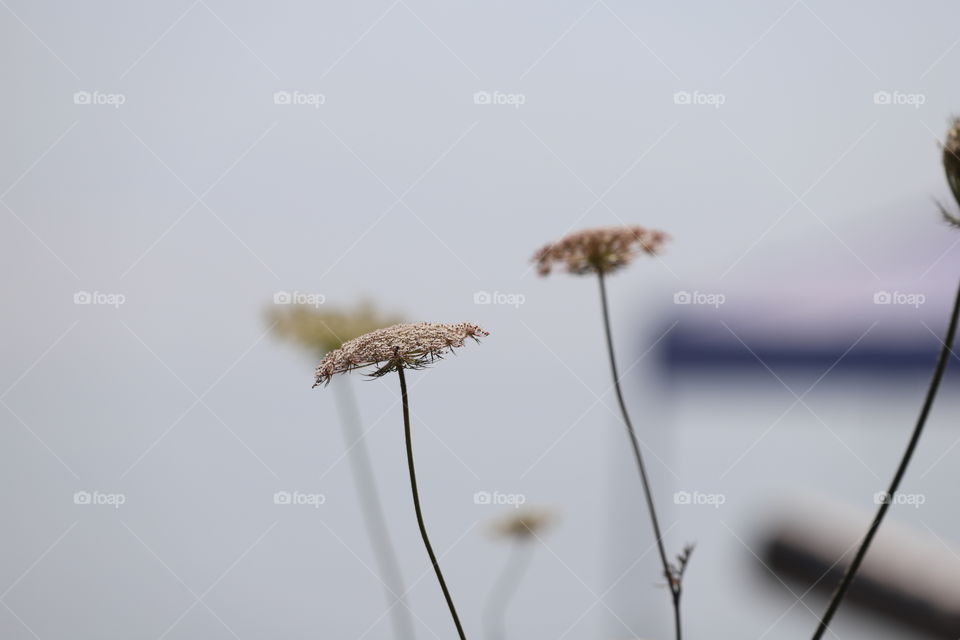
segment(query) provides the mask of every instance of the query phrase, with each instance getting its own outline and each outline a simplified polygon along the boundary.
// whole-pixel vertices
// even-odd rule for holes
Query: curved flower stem
[[[485,611],[487,634],[488,640],[504,640],[506,637],[504,621],[507,607],[516,590],[532,556],[532,547],[528,540],[517,540],[514,544],[509,555],[508,560],[494,586],[491,591]]]
[[[401,640],[412,640],[414,636],[414,625],[410,611],[406,603],[404,583],[395,550],[391,541],[387,524],[379,494],[376,487],[372,465],[361,427],[359,412],[349,381],[345,379],[334,384],[350,465],[364,520],[379,571],[382,577],[387,599],[390,604],[391,619],[395,637]]]
[[[640,476],[649,514],[653,528],[665,578],[670,589],[674,611],[675,633],[676,640],[681,640],[681,626],[680,605],[681,585],[671,569],[663,543],[661,531],[646,471],[637,437],[628,414],[620,384],[613,345],[606,288],[603,272],[598,273],[606,341],[615,390],[625,426],[629,435]]]
[[[946,334],[926,397],[911,437],[886,495],[887,499],[881,503],[877,513],[851,563],[837,588],[819,625],[813,636],[813,640],[818,640],[822,638],[862,562],[892,502],[919,440],[946,369],[951,353],[951,346],[954,341],[960,315],[960,290],[958,290]]]
[[[421,536],[457,630],[460,640],[467,640],[453,602],[427,534],[422,514],[416,478],[412,446],[407,387],[405,380],[404,369],[401,363],[397,368],[400,381],[405,438],[408,468],[416,516]]]

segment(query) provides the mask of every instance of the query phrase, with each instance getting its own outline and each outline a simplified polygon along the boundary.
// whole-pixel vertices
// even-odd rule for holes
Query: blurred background
[[[960,237],[941,222],[933,199],[949,202],[937,144],[959,103],[957,3],[800,1],[653,4],[603,0],[520,3],[389,0],[361,3],[180,1],[149,3],[0,0],[0,79],[7,88],[0,131],[0,288],[5,335],[0,340],[0,505],[0,636],[7,638],[391,638],[391,630],[328,389],[311,389],[314,358],[271,335],[264,311],[293,300],[331,309],[365,299],[412,320],[478,322],[492,336],[411,379],[415,445],[425,517],[469,637],[482,637],[480,611],[507,553],[488,525],[514,508],[474,499],[481,491],[555,509],[560,518],[539,545],[507,615],[510,638],[670,638],[670,609],[604,357],[597,286],[591,278],[537,277],[528,259],[539,246],[581,227],[638,223],[665,230],[674,237],[663,257],[642,259],[609,281],[614,329],[628,402],[646,450],[669,550],[697,542],[685,583],[684,616],[688,638],[802,638],[811,635],[835,577],[811,589],[800,565],[774,550],[796,519],[811,525],[810,542],[833,531],[852,543],[861,535],[900,457],[928,381],[957,278]],[[375,470],[420,638],[451,638],[453,629],[416,530],[406,473],[396,378],[352,377]],[[957,375],[949,375],[902,490],[913,502],[893,507],[887,522],[945,573],[960,575],[960,523],[955,506]],[[831,629],[844,639],[921,637],[919,631],[847,602]],[[274,493],[322,495],[322,505],[275,504]]]

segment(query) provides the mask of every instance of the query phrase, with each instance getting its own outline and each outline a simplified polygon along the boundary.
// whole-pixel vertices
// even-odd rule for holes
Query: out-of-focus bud
[[[955,199],[960,207],[960,118],[956,118],[949,129],[943,144],[943,163],[948,184]],[[956,227],[960,227],[960,216],[951,213],[941,205],[940,209],[946,221]]]
[[[952,192],[959,205],[960,205],[960,118],[956,118],[948,132],[944,145],[943,156],[943,162],[948,182]]]

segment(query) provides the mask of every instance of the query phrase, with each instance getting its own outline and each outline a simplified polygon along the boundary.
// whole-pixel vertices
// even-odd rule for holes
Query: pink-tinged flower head
[[[446,324],[425,322],[413,324],[400,324],[370,332],[348,341],[326,355],[317,367],[315,386],[328,383],[334,375],[370,366],[376,367],[370,376],[378,377],[402,367],[410,369],[422,369],[456,348],[464,346],[467,339],[477,340],[490,334],[477,325],[469,323]]]
[[[628,265],[637,254],[644,253],[652,255],[658,254],[669,237],[666,233],[636,225],[629,226],[596,228],[583,230],[569,234],[560,239],[541,248],[533,257],[540,275],[548,275],[555,266],[559,265],[569,273],[576,274],[598,273],[603,274],[609,273]]]

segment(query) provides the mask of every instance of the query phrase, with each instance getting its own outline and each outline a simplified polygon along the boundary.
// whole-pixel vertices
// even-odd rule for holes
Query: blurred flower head
[[[415,324],[400,324],[370,332],[348,341],[326,355],[317,368],[315,386],[328,383],[334,375],[369,366],[376,366],[370,377],[378,377],[402,367],[410,369],[424,368],[455,348],[462,347],[467,339],[477,340],[490,334],[478,326],[470,323],[445,324],[424,322]]]
[[[526,508],[494,521],[492,528],[493,533],[500,537],[516,539],[528,539],[541,534],[556,521],[556,514],[550,510],[534,508]]]
[[[943,162],[948,183],[956,201],[960,206],[960,118],[954,119],[948,132],[943,147]]]
[[[612,272],[627,265],[641,252],[652,255],[657,254],[669,238],[666,233],[636,225],[629,226],[596,228],[583,230],[569,234],[557,241],[546,245],[534,254],[533,259],[540,275],[548,275],[556,265],[560,265],[568,272],[574,274],[598,273],[603,274]]]
[[[400,318],[380,314],[370,302],[364,302],[353,308],[323,310],[307,305],[293,305],[275,306],[268,311],[267,320],[272,326],[275,334],[308,349],[317,356],[321,356],[340,347],[343,343],[375,330],[398,323]]]

